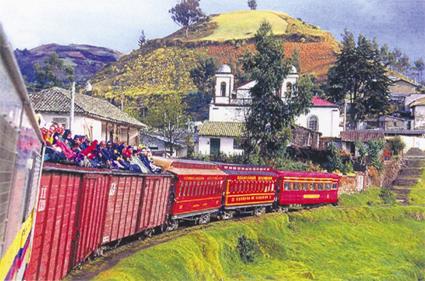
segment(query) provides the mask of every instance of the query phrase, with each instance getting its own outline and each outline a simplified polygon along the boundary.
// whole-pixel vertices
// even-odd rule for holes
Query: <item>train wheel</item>
[[[224,211],[221,217],[224,220],[228,220],[233,218],[234,214],[234,212],[232,211]]]
[[[178,229],[178,221],[176,220],[170,220],[167,226],[166,231],[173,231],[177,229]]]
[[[259,216],[266,213],[266,208],[264,207],[257,207],[259,208],[255,208],[254,213],[254,215]]]
[[[209,223],[211,218],[210,214],[207,214],[200,216],[198,220],[198,224],[205,224]]]

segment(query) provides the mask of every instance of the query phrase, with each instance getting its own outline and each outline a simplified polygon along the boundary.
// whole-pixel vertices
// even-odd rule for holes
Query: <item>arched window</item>
[[[318,129],[318,120],[317,116],[313,116],[315,115],[308,117],[307,126],[308,128],[314,131],[318,131],[319,127]]]
[[[227,88],[226,82],[221,82],[220,88],[221,96],[224,97],[226,96],[226,92]]]
[[[293,90],[293,86],[291,82],[287,82],[286,87],[286,93],[287,97],[291,97]]]

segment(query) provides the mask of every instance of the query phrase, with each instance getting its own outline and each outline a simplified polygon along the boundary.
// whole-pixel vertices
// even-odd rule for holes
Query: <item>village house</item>
[[[256,82],[254,81],[249,82],[235,89],[234,78],[231,69],[228,65],[222,65],[217,72],[215,76],[216,80],[215,93],[209,108],[209,120],[202,125],[199,130],[198,136],[197,153],[206,155],[222,153],[227,155],[238,154],[242,154],[241,140],[245,118],[251,102],[250,89],[255,86]],[[340,125],[340,112],[338,106],[319,97],[315,96],[312,99],[312,104],[307,114],[303,114],[297,117],[295,123],[297,127],[293,129],[293,133],[298,132],[306,136],[306,138],[293,137],[293,141],[297,141],[300,146],[318,147],[320,137],[338,137],[341,130]],[[290,72],[283,81],[280,91],[282,99],[294,93],[299,75],[296,68],[292,66]]]
[[[121,110],[106,100],[87,95],[76,93],[75,96],[74,110],[75,114],[73,125],[73,134],[78,135],[87,135],[90,139],[94,139],[106,141],[123,142],[133,145],[139,144],[140,138],[140,131],[147,126]],[[34,109],[37,114],[41,115],[41,122],[40,126],[47,126],[53,122],[60,124],[69,129],[70,123],[71,92],[62,88],[54,87],[36,93],[30,94],[30,99]]]
[[[178,141],[173,141],[173,151],[172,153],[169,144],[169,140],[162,136],[157,134],[143,132],[141,136],[141,143],[151,150],[153,155],[158,156],[165,157],[182,158],[187,157],[188,148],[187,145],[182,142]]]

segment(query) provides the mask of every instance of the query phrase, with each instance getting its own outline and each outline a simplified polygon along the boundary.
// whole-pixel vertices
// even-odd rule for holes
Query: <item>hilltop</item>
[[[242,55],[255,49],[253,38],[257,29],[265,19],[271,23],[274,33],[281,41],[287,57],[298,51],[300,56],[300,69],[302,73],[310,73],[321,79],[325,78],[329,67],[335,60],[339,47],[337,40],[328,32],[322,30],[318,27],[291,17],[286,14],[272,11],[238,11],[209,16],[206,20],[191,27],[187,39],[184,30],[180,30],[164,38],[151,40],[144,46],[124,57],[98,73],[93,79],[95,92],[103,96],[113,96],[115,92],[124,92],[125,95],[135,97],[153,93],[159,93],[180,92],[185,93],[196,90],[189,73],[197,64],[200,58],[213,57],[220,63],[226,63],[231,65],[235,72],[237,81],[242,77],[241,65],[238,61]]]
[[[53,43],[39,46],[30,50],[26,49],[21,50],[17,48],[14,52],[18,62],[21,71],[27,83],[33,83],[37,79],[34,66],[37,64],[43,66],[48,58],[53,54],[57,54],[58,58],[62,60],[66,66],[73,68],[76,81],[79,83],[86,81],[106,65],[117,61],[122,55],[120,52],[106,48],[88,45],[73,44],[67,45],[52,44]],[[60,77],[62,73],[55,73]]]

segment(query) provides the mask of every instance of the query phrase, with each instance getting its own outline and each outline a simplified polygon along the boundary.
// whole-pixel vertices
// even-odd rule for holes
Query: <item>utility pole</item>
[[[70,116],[70,121],[69,128],[72,133],[73,131],[74,118],[75,104],[75,82],[72,83],[71,94],[71,99]]]

